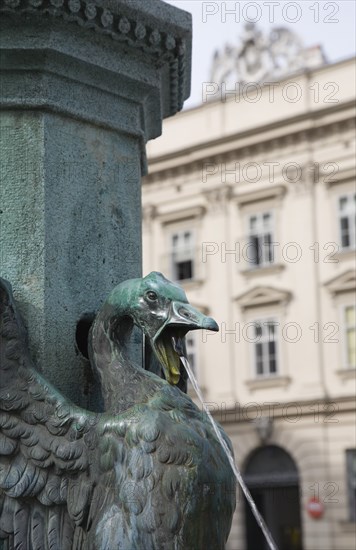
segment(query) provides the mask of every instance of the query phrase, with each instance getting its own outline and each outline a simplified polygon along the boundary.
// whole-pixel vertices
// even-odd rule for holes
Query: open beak
[[[211,318],[206,316],[194,308],[189,304],[181,302],[172,302],[170,312],[166,321],[157,332],[152,341],[152,347],[158,359],[164,370],[166,379],[170,384],[174,385],[178,384],[181,374],[180,368],[181,366],[180,356],[186,357],[186,353],[185,336],[188,331],[202,329],[211,330],[217,332],[219,328],[216,322]]]

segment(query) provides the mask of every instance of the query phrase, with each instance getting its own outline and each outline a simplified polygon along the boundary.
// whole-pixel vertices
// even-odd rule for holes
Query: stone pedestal
[[[1,97],[0,274],[11,282],[28,326],[31,352],[36,364],[55,386],[78,404],[94,408],[98,406],[96,398],[85,394],[84,360],[76,347],[75,333],[78,322],[84,314],[96,311],[108,292],[122,280],[141,275],[141,195],[140,180],[146,169],[145,142],[160,135],[162,118],[174,114],[181,108],[190,88],[191,26],[190,15],[159,0],[97,0],[87,2],[80,0],[1,0]],[[136,355],[141,355],[137,344]]]

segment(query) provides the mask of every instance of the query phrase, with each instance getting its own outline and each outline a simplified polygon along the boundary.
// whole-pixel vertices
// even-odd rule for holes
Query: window
[[[265,376],[276,375],[278,367],[277,362],[277,327],[278,323],[274,320],[268,319],[253,322],[254,330],[253,344],[254,348],[254,367],[256,376]]]
[[[248,246],[247,257],[251,267],[261,267],[274,263],[273,236],[273,217],[271,212],[264,212],[262,213],[256,214],[249,217],[249,223]]]
[[[349,518],[351,522],[356,522],[356,449],[351,449],[346,451],[347,478],[348,491],[349,503]]]
[[[349,368],[356,367],[356,305],[350,305],[343,308],[343,315],[345,350],[346,367]]]
[[[172,257],[172,277],[174,281],[190,280],[194,278],[194,254],[193,233],[189,231],[174,232],[171,237]]]
[[[340,241],[342,249],[346,250],[355,248],[355,237],[356,225],[355,221],[356,211],[356,194],[350,194],[339,197],[339,217],[340,237]]]

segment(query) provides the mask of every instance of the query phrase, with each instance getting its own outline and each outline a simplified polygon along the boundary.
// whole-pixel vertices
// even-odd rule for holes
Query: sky
[[[236,1],[170,0],[164,0],[168,3],[193,14],[193,51],[192,88],[191,97],[185,102],[185,108],[193,107],[201,103],[202,89],[202,83],[209,79],[211,61],[215,50],[222,49],[227,42],[233,45],[237,45],[239,35],[246,21],[254,20],[261,30],[267,32],[274,26],[285,26],[298,34],[306,47],[321,44],[329,62],[333,62],[355,55],[356,0],[339,0],[335,1],[323,0],[300,0],[296,1],[282,0],[244,0]]]

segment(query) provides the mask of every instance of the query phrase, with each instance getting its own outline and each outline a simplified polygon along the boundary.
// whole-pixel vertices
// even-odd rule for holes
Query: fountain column
[[[98,407],[96,397],[89,398],[85,391],[86,384],[82,358],[76,347],[75,334],[78,321],[84,314],[95,311],[109,291],[123,279],[141,276],[141,177],[146,171],[145,142],[160,135],[162,119],[179,111],[190,91],[191,39],[191,16],[159,0],[0,0],[1,65],[0,170],[0,275],[12,283],[28,328],[31,352],[36,364],[59,390],[80,405]]]

